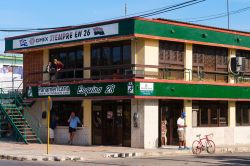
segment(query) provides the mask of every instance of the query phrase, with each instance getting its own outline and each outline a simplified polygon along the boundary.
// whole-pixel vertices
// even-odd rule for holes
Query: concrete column
[[[184,100],[184,107],[183,109],[186,114],[185,122],[187,126],[185,129],[186,133],[185,131],[186,137],[186,145],[190,147],[192,146],[192,142],[190,132],[192,128],[192,118],[193,120],[192,115],[192,101],[190,100]]]
[[[49,58],[49,50],[48,49],[44,49],[43,52],[43,71],[45,71],[47,64],[48,66]],[[48,73],[44,73],[43,76],[43,81],[48,81],[49,79],[49,74]]]
[[[85,44],[83,47],[83,62],[84,66],[82,67],[91,67],[91,45],[89,44]],[[90,70],[84,70],[84,78],[89,78],[91,77],[91,73]]]
[[[186,70],[184,72],[184,80],[189,81],[193,80],[192,79],[192,74],[193,58],[193,45],[189,43],[185,43],[184,58],[184,67]]]
[[[140,38],[136,38],[131,41],[131,60],[132,64],[135,64],[144,65],[144,59],[145,51],[144,49],[145,43],[144,39]],[[134,69],[133,67],[133,72],[137,74],[144,70],[144,68],[139,67],[135,67]]]
[[[92,114],[92,101],[89,99],[84,99],[82,104],[83,106],[83,112],[84,110],[83,119],[83,124],[86,129],[87,127],[88,132],[86,133],[88,133],[87,138],[87,145],[91,145],[92,143],[92,117],[91,112]]]
[[[236,49],[229,49],[228,52],[228,59],[233,58],[231,57],[236,57]],[[228,75],[228,83],[235,83],[235,81],[234,77],[233,77],[230,75]],[[228,65],[228,71],[231,71],[229,70],[230,64],[228,64]]]
[[[159,66],[159,40],[137,38],[137,39],[132,40],[131,44],[132,48],[131,53],[132,51],[132,57],[131,55],[132,60],[132,64],[149,65]],[[158,69],[156,68],[150,68],[136,67],[135,69],[137,73],[138,73],[144,70],[145,74],[158,76]],[[151,76],[150,78],[152,78]]]
[[[155,40],[147,39],[145,40],[144,53],[144,64],[146,65],[159,66],[159,40]],[[158,77],[158,68],[145,68],[145,74],[151,75],[156,77],[157,79]],[[150,78],[152,78],[151,76]]]
[[[231,127],[235,127],[236,125],[236,102],[234,101],[228,101],[228,126]]]
[[[158,110],[158,100],[141,100],[133,99],[131,103],[132,108],[131,111],[131,126],[131,147],[140,148],[150,149],[157,148],[159,139],[158,138],[159,123]],[[134,124],[133,117],[134,113],[138,113],[139,117],[138,122],[138,127],[135,127]]]
[[[192,101],[190,100],[184,100],[184,112],[186,113],[186,117],[185,122],[187,126],[188,127],[192,127]]]

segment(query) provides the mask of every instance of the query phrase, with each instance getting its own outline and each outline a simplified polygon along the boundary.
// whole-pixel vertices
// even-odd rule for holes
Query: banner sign
[[[27,87],[27,97],[30,98],[42,98],[50,96],[59,97],[78,97],[99,96],[126,96],[133,95],[134,93],[134,83],[132,82],[122,82],[118,83],[107,83],[79,84],[55,86],[31,86]]]
[[[140,82],[140,91],[141,95],[147,95],[145,96],[149,95],[152,95],[154,91],[154,83],[152,83]]]
[[[43,45],[59,43],[64,42],[80,40],[92,38],[94,38],[106,36],[115,35],[119,34],[119,28],[118,23],[112,23],[114,24],[103,25],[92,27],[69,30],[58,32],[29,37],[25,38],[17,39],[13,40],[13,49],[26,48]]]

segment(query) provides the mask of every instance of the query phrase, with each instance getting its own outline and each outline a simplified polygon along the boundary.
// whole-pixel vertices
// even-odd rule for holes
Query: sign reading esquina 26
[[[28,96],[26,97],[31,98],[41,98],[49,96],[62,97],[78,97],[99,96],[124,96],[133,95],[134,93],[134,84],[131,82],[122,82],[120,83],[104,83],[90,84],[70,85],[50,86],[38,86],[28,87],[27,91]]]
[[[119,33],[118,27],[119,25],[118,23],[114,23],[112,24],[102,25],[93,27],[83,28],[58,32],[41,35],[33,36],[25,38],[17,39],[13,40],[13,49],[26,48],[30,47],[43,45],[52,44],[70,41],[80,40],[105,36],[115,35]]]

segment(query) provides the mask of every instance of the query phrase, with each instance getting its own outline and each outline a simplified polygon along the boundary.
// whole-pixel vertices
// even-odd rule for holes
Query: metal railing
[[[129,64],[128,64],[126,65],[100,66],[79,68],[71,69],[63,69],[55,73],[54,75],[43,71],[33,72],[25,76],[25,84],[31,84],[38,83],[36,84],[59,82],[75,82],[85,80],[93,80],[116,79],[144,78],[162,79],[175,80],[198,81],[218,82],[222,82],[227,83],[230,77],[231,77],[230,73],[226,71],[216,71],[194,70],[178,67],[172,68],[174,67],[167,67],[162,65],[158,66],[154,65]],[[236,80],[235,82],[239,83],[250,82],[250,75],[246,76],[232,76]]]
[[[22,94],[22,89],[13,89],[15,90],[10,89],[6,89],[0,88],[0,100],[1,104],[7,103],[11,103],[15,104],[19,111],[20,110],[25,119],[28,123],[32,129],[32,130],[40,139],[40,129],[41,125],[39,120],[35,117],[30,115],[27,110],[27,108],[25,108],[22,106],[23,100]]]
[[[92,80],[115,79],[119,79],[140,78],[146,78],[169,79],[175,79],[175,77],[170,73],[177,72],[181,73],[183,80],[184,76],[184,73],[188,73],[190,81],[191,75],[191,71],[187,69],[181,68],[168,68],[164,66],[149,65],[131,64],[125,65],[102,66],[69,69],[63,69],[53,74],[46,72],[42,71],[38,72],[32,72],[25,76],[25,78],[29,77],[29,81],[26,83],[39,83],[62,82],[74,81],[85,80]],[[36,78],[40,78],[39,80]]]

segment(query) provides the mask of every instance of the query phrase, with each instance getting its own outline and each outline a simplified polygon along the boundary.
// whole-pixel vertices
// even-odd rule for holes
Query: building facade
[[[18,89],[18,88],[22,90],[22,86],[23,72],[23,57],[18,55],[0,55],[0,76],[1,80],[0,83],[0,88],[14,89]]]
[[[28,109],[30,114],[37,119],[40,124],[40,135],[42,140],[46,141],[46,131],[47,123],[46,118],[42,116],[47,106],[47,97],[51,96],[53,102],[52,113],[59,118],[55,134],[55,143],[66,144],[68,140],[68,119],[71,111],[75,111],[85,126],[78,128],[74,144],[83,145],[113,145],[142,148],[155,148],[165,145],[176,145],[178,141],[176,121],[182,112],[186,112],[186,131],[187,145],[191,146],[197,134],[208,134],[213,133],[213,139],[217,146],[238,145],[250,144],[250,86],[248,82],[250,74],[250,33],[223,29],[160,19],[147,19],[137,17],[74,27],[61,28],[50,31],[6,38],[6,53],[20,53],[24,55],[24,86],[28,99],[36,102]],[[232,57],[244,57],[245,72],[233,72],[230,63]],[[46,73],[46,66],[55,59],[63,62],[63,68],[55,73]],[[166,130],[164,135],[162,130]]]

